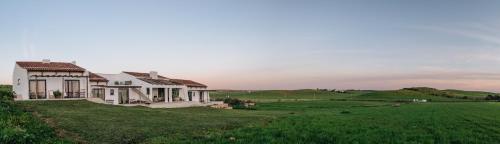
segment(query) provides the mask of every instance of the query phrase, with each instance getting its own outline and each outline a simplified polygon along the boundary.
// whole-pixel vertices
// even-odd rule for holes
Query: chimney
[[[47,64],[51,63],[50,62],[50,59],[44,59],[43,58],[42,63]]]
[[[76,65],[76,61],[72,61],[71,63],[75,65]]]
[[[150,73],[149,74],[152,79],[158,79],[158,73],[155,71],[150,71]]]

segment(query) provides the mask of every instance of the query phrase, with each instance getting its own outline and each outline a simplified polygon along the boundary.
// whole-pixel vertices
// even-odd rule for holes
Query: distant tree
[[[487,95],[489,96],[485,97],[485,100],[495,100],[500,101],[500,96],[498,95]]]

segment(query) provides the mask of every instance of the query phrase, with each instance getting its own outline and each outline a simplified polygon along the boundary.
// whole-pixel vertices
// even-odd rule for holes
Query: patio
[[[223,104],[223,102],[221,101],[213,101],[205,103],[196,102],[182,101],[183,102],[178,102],[164,103],[162,102],[149,104],[121,104],[121,106],[143,106],[151,108],[176,108],[193,107],[201,107],[215,105],[219,104]]]

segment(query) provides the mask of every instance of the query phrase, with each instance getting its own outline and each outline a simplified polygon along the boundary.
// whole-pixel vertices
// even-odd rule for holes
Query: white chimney
[[[150,74],[149,74],[152,79],[158,79],[158,73],[155,71],[150,71]]]
[[[75,65],[76,65],[76,61],[72,61],[71,63]]]
[[[51,63],[50,62],[50,59],[44,59],[43,58],[42,63],[47,64]]]

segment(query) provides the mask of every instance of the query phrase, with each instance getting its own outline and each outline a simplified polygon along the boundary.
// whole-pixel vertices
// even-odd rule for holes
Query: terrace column
[[[204,99],[205,102],[209,102],[209,92],[207,91],[203,91],[204,95],[203,93]]]
[[[172,88],[168,88],[168,102],[173,102],[172,95]]]
[[[206,98],[207,96],[207,102],[210,102],[210,92],[209,91],[206,92],[207,94]]]
[[[168,103],[170,100],[170,89],[169,88],[165,88],[165,103]]]

